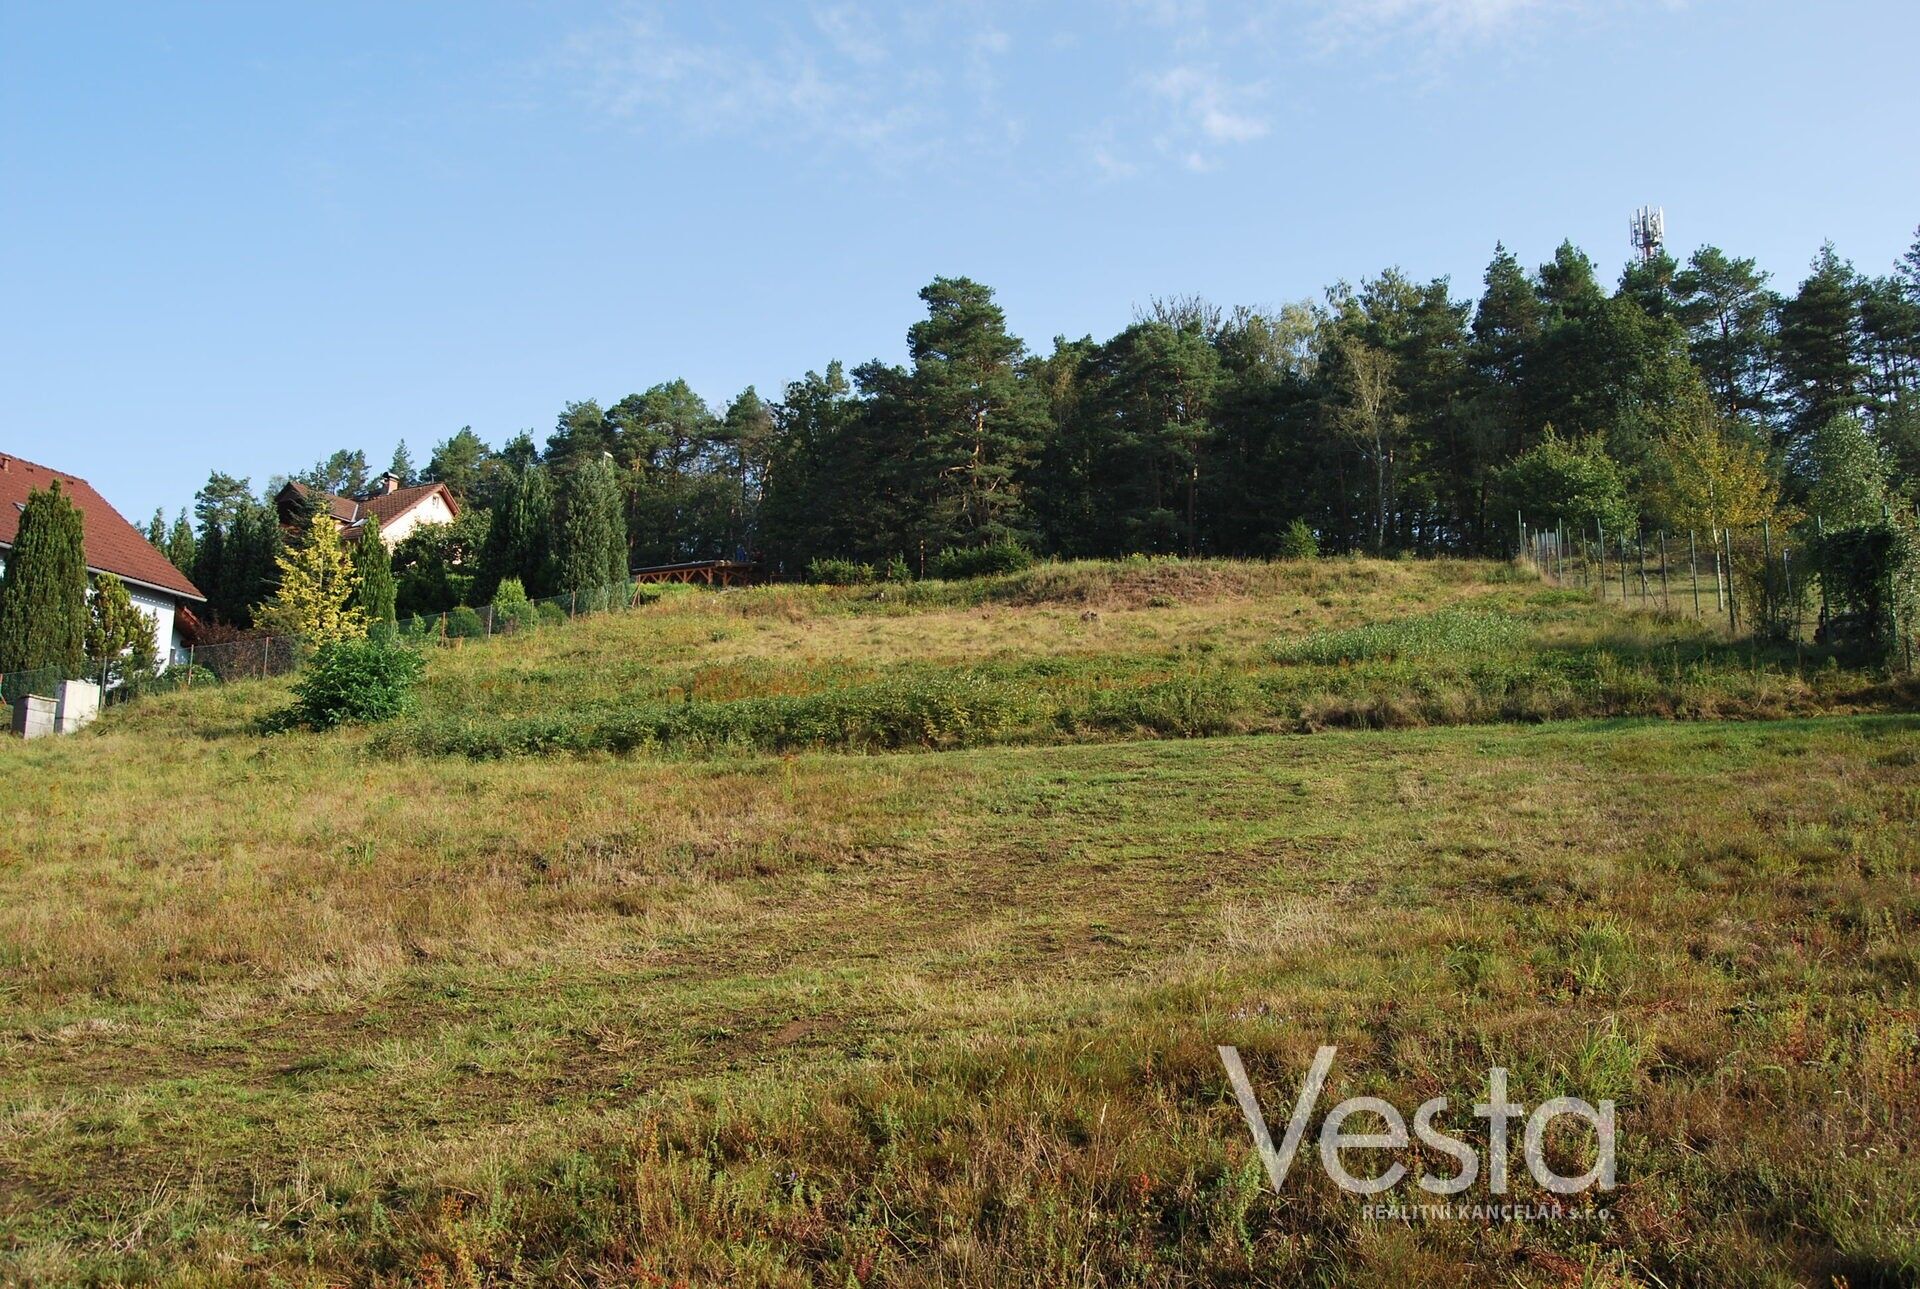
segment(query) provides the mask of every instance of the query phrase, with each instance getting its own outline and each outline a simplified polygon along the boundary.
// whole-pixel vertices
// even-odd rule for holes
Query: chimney
[[[390,471],[383,474],[380,478],[381,492],[385,494],[392,494],[399,489],[401,482],[397,475]]]

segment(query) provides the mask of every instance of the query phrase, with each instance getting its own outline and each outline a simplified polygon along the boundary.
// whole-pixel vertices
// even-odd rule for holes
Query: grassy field
[[[112,712],[94,732],[0,751],[0,1283],[343,1284],[1911,1284],[1920,1274],[1920,725],[1913,689],[1812,653],[1729,643],[1701,625],[1619,612],[1493,564],[1332,562],[1063,565],[971,584],[674,594],[640,611],[434,654],[419,712],[383,730],[265,736],[279,681],[168,695]],[[1374,1221],[1303,1159],[1280,1196],[1269,1188],[1214,1049],[1237,1044],[1276,1122],[1320,1043],[1340,1046],[1327,1097],[1483,1099],[1488,1066],[1506,1066],[1519,1102],[1568,1093],[1620,1103],[1620,1182],[1588,1221]],[[1583,1144],[1553,1143],[1575,1173]],[[1539,1198],[1517,1165],[1514,1200]]]

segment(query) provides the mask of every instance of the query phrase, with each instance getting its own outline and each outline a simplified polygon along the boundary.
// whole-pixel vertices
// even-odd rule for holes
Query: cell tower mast
[[[1665,238],[1664,211],[1661,207],[1643,206],[1637,210],[1630,222],[1630,234],[1632,245],[1640,252],[1643,263],[1651,264],[1663,251]]]

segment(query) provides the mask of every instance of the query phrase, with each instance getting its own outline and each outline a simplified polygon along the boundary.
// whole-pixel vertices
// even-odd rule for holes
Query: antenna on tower
[[[1661,207],[1643,206],[1636,211],[1630,223],[1630,236],[1632,245],[1640,252],[1643,263],[1651,264],[1663,252],[1665,239],[1664,211]]]

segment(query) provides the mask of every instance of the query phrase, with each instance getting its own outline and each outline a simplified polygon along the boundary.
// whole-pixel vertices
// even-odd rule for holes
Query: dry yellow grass
[[[977,749],[942,754],[531,758],[493,762],[373,754],[367,732],[260,737],[253,722],[284,698],[273,683],[171,697],[111,715],[93,735],[0,749],[0,1281],[235,1283],[1108,1283],[1468,1281],[1557,1285],[1582,1272],[1640,1282],[1897,1282],[1917,1267],[1920,1182],[1901,1135],[1920,1110],[1920,734],[1910,717],[1743,724],[1591,724]],[[1279,1200],[1266,1192],[1211,1047],[1233,1041],[1277,1098],[1320,1040],[1341,1045],[1340,1092],[1461,1093],[1502,1060],[1530,1100],[1562,1087],[1623,1101],[1626,1181],[1607,1226],[1380,1226],[1324,1185]],[[1097,624],[1053,600],[904,610],[813,596],[804,621],[759,630],[787,592],[671,601],[634,616],[436,657],[428,701],[469,701],[501,669],[566,676],[592,667],[849,666],[867,649],[967,659],[1010,639],[1024,656],[1071,655],[1082,632],[1111,629],[1150,649],[1220,634],[1253,647],[1293,608],[1324,626],[1349,626],[1396,598],[1506,595],[1485,573],[1366,564],[1358,614],[1329,583],[1302,596],[1223,573],[1170,609],[1109,589]]]

